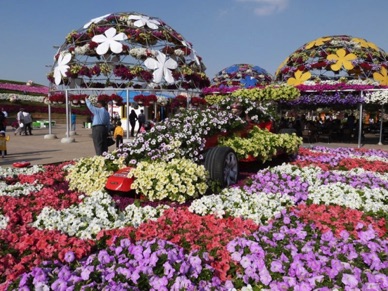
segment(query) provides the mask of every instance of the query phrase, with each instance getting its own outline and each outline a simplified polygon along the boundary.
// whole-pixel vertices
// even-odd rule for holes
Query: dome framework
[[[258,66],[254,66],[249,64],[234,64],[219,71],[211,81],[211,87],[230,87],[249,88],[253,87],[269,85],[273,80],[273,76],[264,69]]]
[[[65,41],[60,47],[54,58],[53,70],[47,75],[55,90],[69,88],[111,88],[188,89],[207,87],[210,83],[205,73],[205,67],[200,57],[193,48],[190,42],[160,19],[135,12],[108,14],[91,20],[81,28],[68,34]]]
[[[307,81],[314,81],[316,82],[328,80],[336,81],[365,80],[369,80],[377,82],[381,85],[388,85],[387,69],[388,67],[388,58],[386,53],[375,44],[364,39],[345,35],[337,35],[335,36],[324,36],[305,44],[290,55],[286,59],[279,67],[275,75],[275,80],[281,82],[286,82],[291,85],[299,85]]]

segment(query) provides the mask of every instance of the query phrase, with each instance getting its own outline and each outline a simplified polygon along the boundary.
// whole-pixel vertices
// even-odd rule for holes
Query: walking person
[[[24,130],[24,134],[27,135],[32,135],[32,117],[30,113],[25,111],[22,112],[23,116]]]
[[[146,119],[143,109],[142,110],[141,108],[140,113],[138,116],[139,127],[138,132],[139,133],[143,130],[144,132],[144,127],[146,120]]]
[[[0,133],[0,150],[2,158],[4,158],[7,153],[7,148],[6,144],[10,139],[9,135],[6,135],[4,130],[1,130]]]
[[[136,124],[136,122],[138,119],[138,117],[134,109],[132,109],[130,114],[129,116],[129,120],[131,127],[131,136],[134,137],[134,132]]]
[[[0,114],[4,115],[3,116],[3,120],[1,125],[0,123],[0,126],[2,126],[5,128],[3,129],[6,133],[6,129],[8,116],[7,110],[6,112],[3,107],[2,109],[1,107],[1,111]]]
[[[1,130],[5,131],[6,118],[3,112],[1,110],[0,113],[0,132]]]
[[[22,108],[20,108],[19,112],[18,112],[16,117],[17,121],[17,127],[14,133],[14,135],[18,135],[17,134],[21,135],[21,134],[24,129],[24,117],[23,113],[24,109]]]
[[[96,155],[103,155],[104,152],[108,152],[108,148],[107,139],[109,134],[110,128],[110,117],[109,113],[105,107],[106,103],[102,100],[97,102],[95,107],[87,97],[85,100],[87,106],[93,115],[92,124],[92,137]]]
[[[76,114],[72,113],[71,114],[71,131],[76,131]]]
[[[116,126],[114,132],[113,138],[115,139],[116,143],[116,148],[118,149],[123,142],[124,130],[121,125],[122,125],[121,121],[117,121]]]

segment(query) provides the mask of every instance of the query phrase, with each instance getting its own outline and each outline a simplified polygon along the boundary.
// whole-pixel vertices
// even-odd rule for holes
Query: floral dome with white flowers
[[[190,42],[160,19],[135,12],[128,13],[112,13],[90,20],[80,29],[70,32],[54,57],[53,70],[48,74],[48,78],[55,89],[66,88],[134,88],[157,89],[198,89],[209,86],[210,82],[205,73],[205,67],[200,57],[196,52]]]
[[[368,80],[372,82],[376,82],[380,85],[384,86],[388,86],[388,61],[387,54],[375,44],[364,39],[345,35],[338,35],[334,36],[324,36],[303,45],[289,56],[286,59],[279,67],[275,75],[275,81],[286,82],[290,85],[300,85],[306,82],[335,81],[339,81],[344,82],[358,80]]]
[[[226,68],[225,68],[216,74],[214,78],[211,81],[211,87],[216,87],[220,88],[225,87],[229,88],[233,87],[242,88],[249,88],[268,85],[273,82],[273,76],[264,69],[258,66],[254,66],[249,64],[235,64]]]

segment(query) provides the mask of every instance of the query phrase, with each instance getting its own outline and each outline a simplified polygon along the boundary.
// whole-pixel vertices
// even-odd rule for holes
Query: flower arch
[[[169,26],[161,19],[134,12],[123,12],[109,14],[92,19],[82,27],[69,33],[55,55],[52,71],[47,75],[55,90],[70,88],[110,88],[189,89],[199,89],[210,85],[210,83],[205,73],[205,67],[200,56],[196,52],[190,42],[184,39],[182,35]]]

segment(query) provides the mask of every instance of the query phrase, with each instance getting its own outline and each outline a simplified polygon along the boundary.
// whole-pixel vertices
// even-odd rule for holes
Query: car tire
[[[208,150],[205,155],[205,159],[204,164],[205,168],[209,173],[211,179],[219,183],[222,188],[230,186],[237,183],[239,172],[239,167],[237,158],[236,154],[232,148],[224,146],[217,146],[219,147],[214,147]]]

